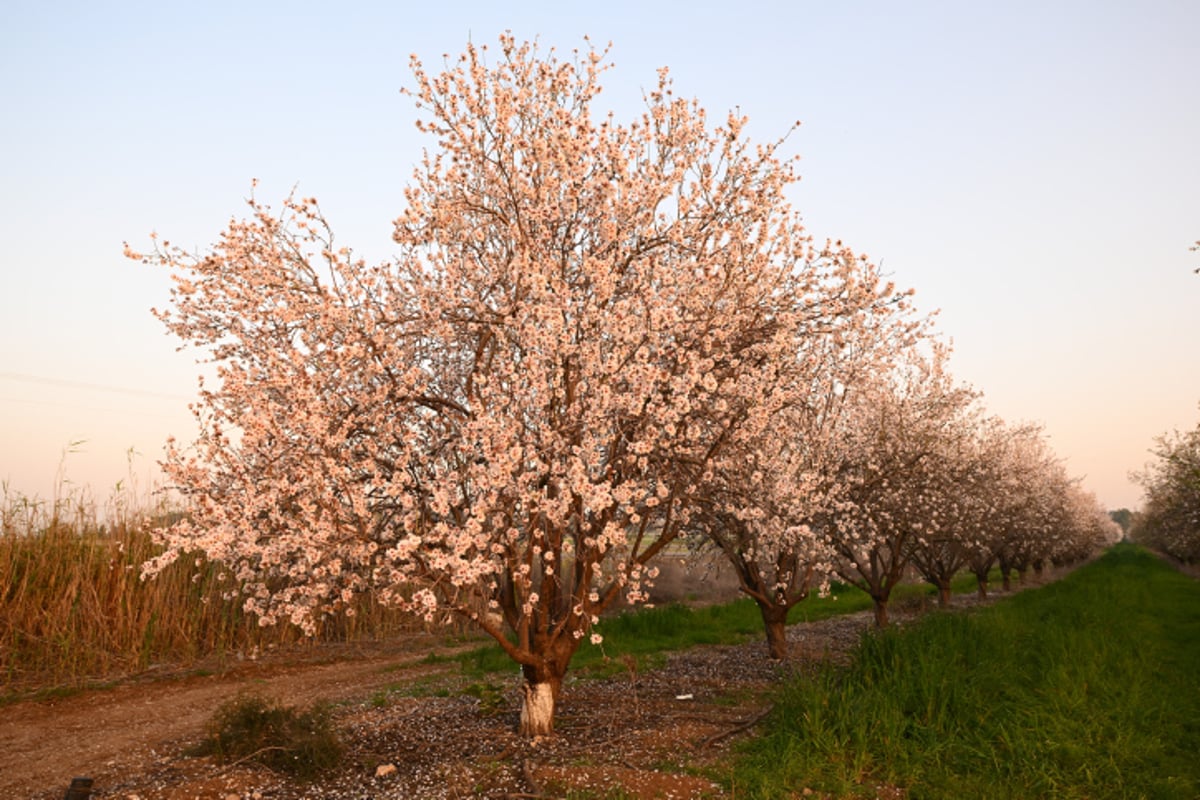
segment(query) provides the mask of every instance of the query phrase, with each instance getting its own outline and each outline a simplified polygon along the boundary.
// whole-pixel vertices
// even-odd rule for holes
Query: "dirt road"
[[[0,798],[15,800],[34,797],[61,798],[74,775],[95,778],[98,797],[105,795],[98,788],[113,783],[196,741],[215,708],[240,692],[251,690],[288,704],[307,705],[317,698],[337,702],[366,697],[383,686],[455,666],[421,663],[429,651],[451,652],[432,637],[416,637],[406,642],[368,648],[314,648],[300,655],[300,663],[282,664],[282,656],[258,662],[248,662],[220,675],[124,683],[110,689],[89,691],[54,700],[22,702],[0,709]],[[315,657],[329,663],[313,663]]]

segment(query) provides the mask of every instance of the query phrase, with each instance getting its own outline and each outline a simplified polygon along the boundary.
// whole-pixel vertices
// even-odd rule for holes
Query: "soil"
[[[415,635],[403,641],[364,647],[320,646],[245,663],[218,674],[136,680],[52,700],[26,701],[0,708],[0,798],[59,800],[75,775],[94,779],[93,797],[127,800],[260,800],[264,798],[403,798],[606,797],[615,787],[634,798],[698,798],[727,796],[713,779],[725,775],[731,746],[750,735],[769,709],[769,691],[783,676],[829,659],[844,660],[873,620],[869,611],[789,627],[792,656],[784,663],[770,661],[762,640],[731,646],[704,646],[672,654],[661,668],[639,673],[632,663],[612,678],[568,681],[559,702],[555,735],[529,742],[516,736],[519,673],[466,687],[456,662],[429,662],[429,652],[449,652],[445,637]],[[319,699],[335,703],[334,720],[346,750],[339,767],[318,782],[303,783],[250,762],[227,764],[185,754],[204,736],[205,725],[220,704],[248,691],[291,705],[306,706]],[[923,609],[899,608],[892,616],[900,625]],[[954,598],[956,608],[975,604],[973,596]]]

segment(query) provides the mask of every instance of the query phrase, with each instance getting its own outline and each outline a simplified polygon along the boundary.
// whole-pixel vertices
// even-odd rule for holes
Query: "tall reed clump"
[[[206,656],[254,652],[299,641],[302,636],[289,625],[263,628],[241,610],[234,585],[221,566],[199,558],[182,558],[151,580],[141,579],[141,564],[160,552],[150,532],[179,512],[128,492],[118,492],[103,506],[83,490],[62,493],[46,502],[12,492],[4,485],[0,505],[0,696],[15,696],[39,689],[77,686],[137,672],[159,663],[186,664]],[[330,620],[321,638],[335,640],[375,638],[414,628],[411,621],[366,597],[358,601],[354,616]]]
[[[877,796],[882,785],[914,797],[1194,798],[1200,795],[1200,695],[1195,682],[1200,670],[1200,583],[1179,574],[1137,547],[1117,545],[1101,559],[1062,580],[969,615],[935,615],[911,629],[868,635],[852,667],[791,683],[782,691],[767,734],[753,743],[732,775],[740,798],[797,796],[806,788],[840,797]]]

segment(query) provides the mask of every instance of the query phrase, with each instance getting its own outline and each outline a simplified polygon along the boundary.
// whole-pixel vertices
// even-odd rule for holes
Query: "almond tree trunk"
[[[518,733],[526,737],[546,736],[553,732],[556,708],[564,678],[572,656],[577,648],[578,641],[568,634],[535,644],[541,656],[537,665],[522,665],[522,672],[524,679]]]
[[[788,657],[787,626],[788,607],[773,603],[764,603],[757,601],[764,625],[770,658],[776,660],[784,660]]]
[[[950,585],[947,583],[938,585],[939,599],[938,597],[939,607],[944,608],[948,607],[950,604],[952,594]]]
[[[889,624],[888,615],[888,602],[887,598],[883,598],[873,597],[875,622],[877,628],[884,628]]]
[[[522,700],[518,733],[523,736],[530,738],[549,735],[553,732],[555,712],[558,696],[561,689],[561,679],[532,682],[527,677],[526,682],[522,684]]]

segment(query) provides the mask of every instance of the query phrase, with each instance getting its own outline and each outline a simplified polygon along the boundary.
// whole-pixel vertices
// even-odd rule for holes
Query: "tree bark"
[[[950,605],[951,597],[951,586],[948,584],[938,586],[939,600],[939,607],[944,608],[948,607]]]
[[[1011,590],[1011,571],[1002,568],[1002,584],[1003,590],[1007,592]]]
[[[977,574],[977,593],[980,599],[986,599],[988,596],[988,581],[986,575],[980,578]]]
[[[578,645],[578,640],[568,634],[555,639],[539,641],[535,645],[542,656],[535,665],[523,664],[522,700],[518,730],[519,735],[529,737],[546,736],[553,732],[556,706],[571,658]]]
[[[888,624],[888,612],[887,607],[888,603],[888,599],[873,598],[875,622],[877,628],[885,628]]]
[[[522,701],[518,734],[527,737],[547,736],[553,732],[556,703],[561,685],[561,678],[556,681],[550,680],[539,682],[526,681],[522,686]]]
[[[763,620],[770,658],[777,660],[784,660],[788,657],[787,622],[788,608],[774,603],[765,604],[756,600]]]

